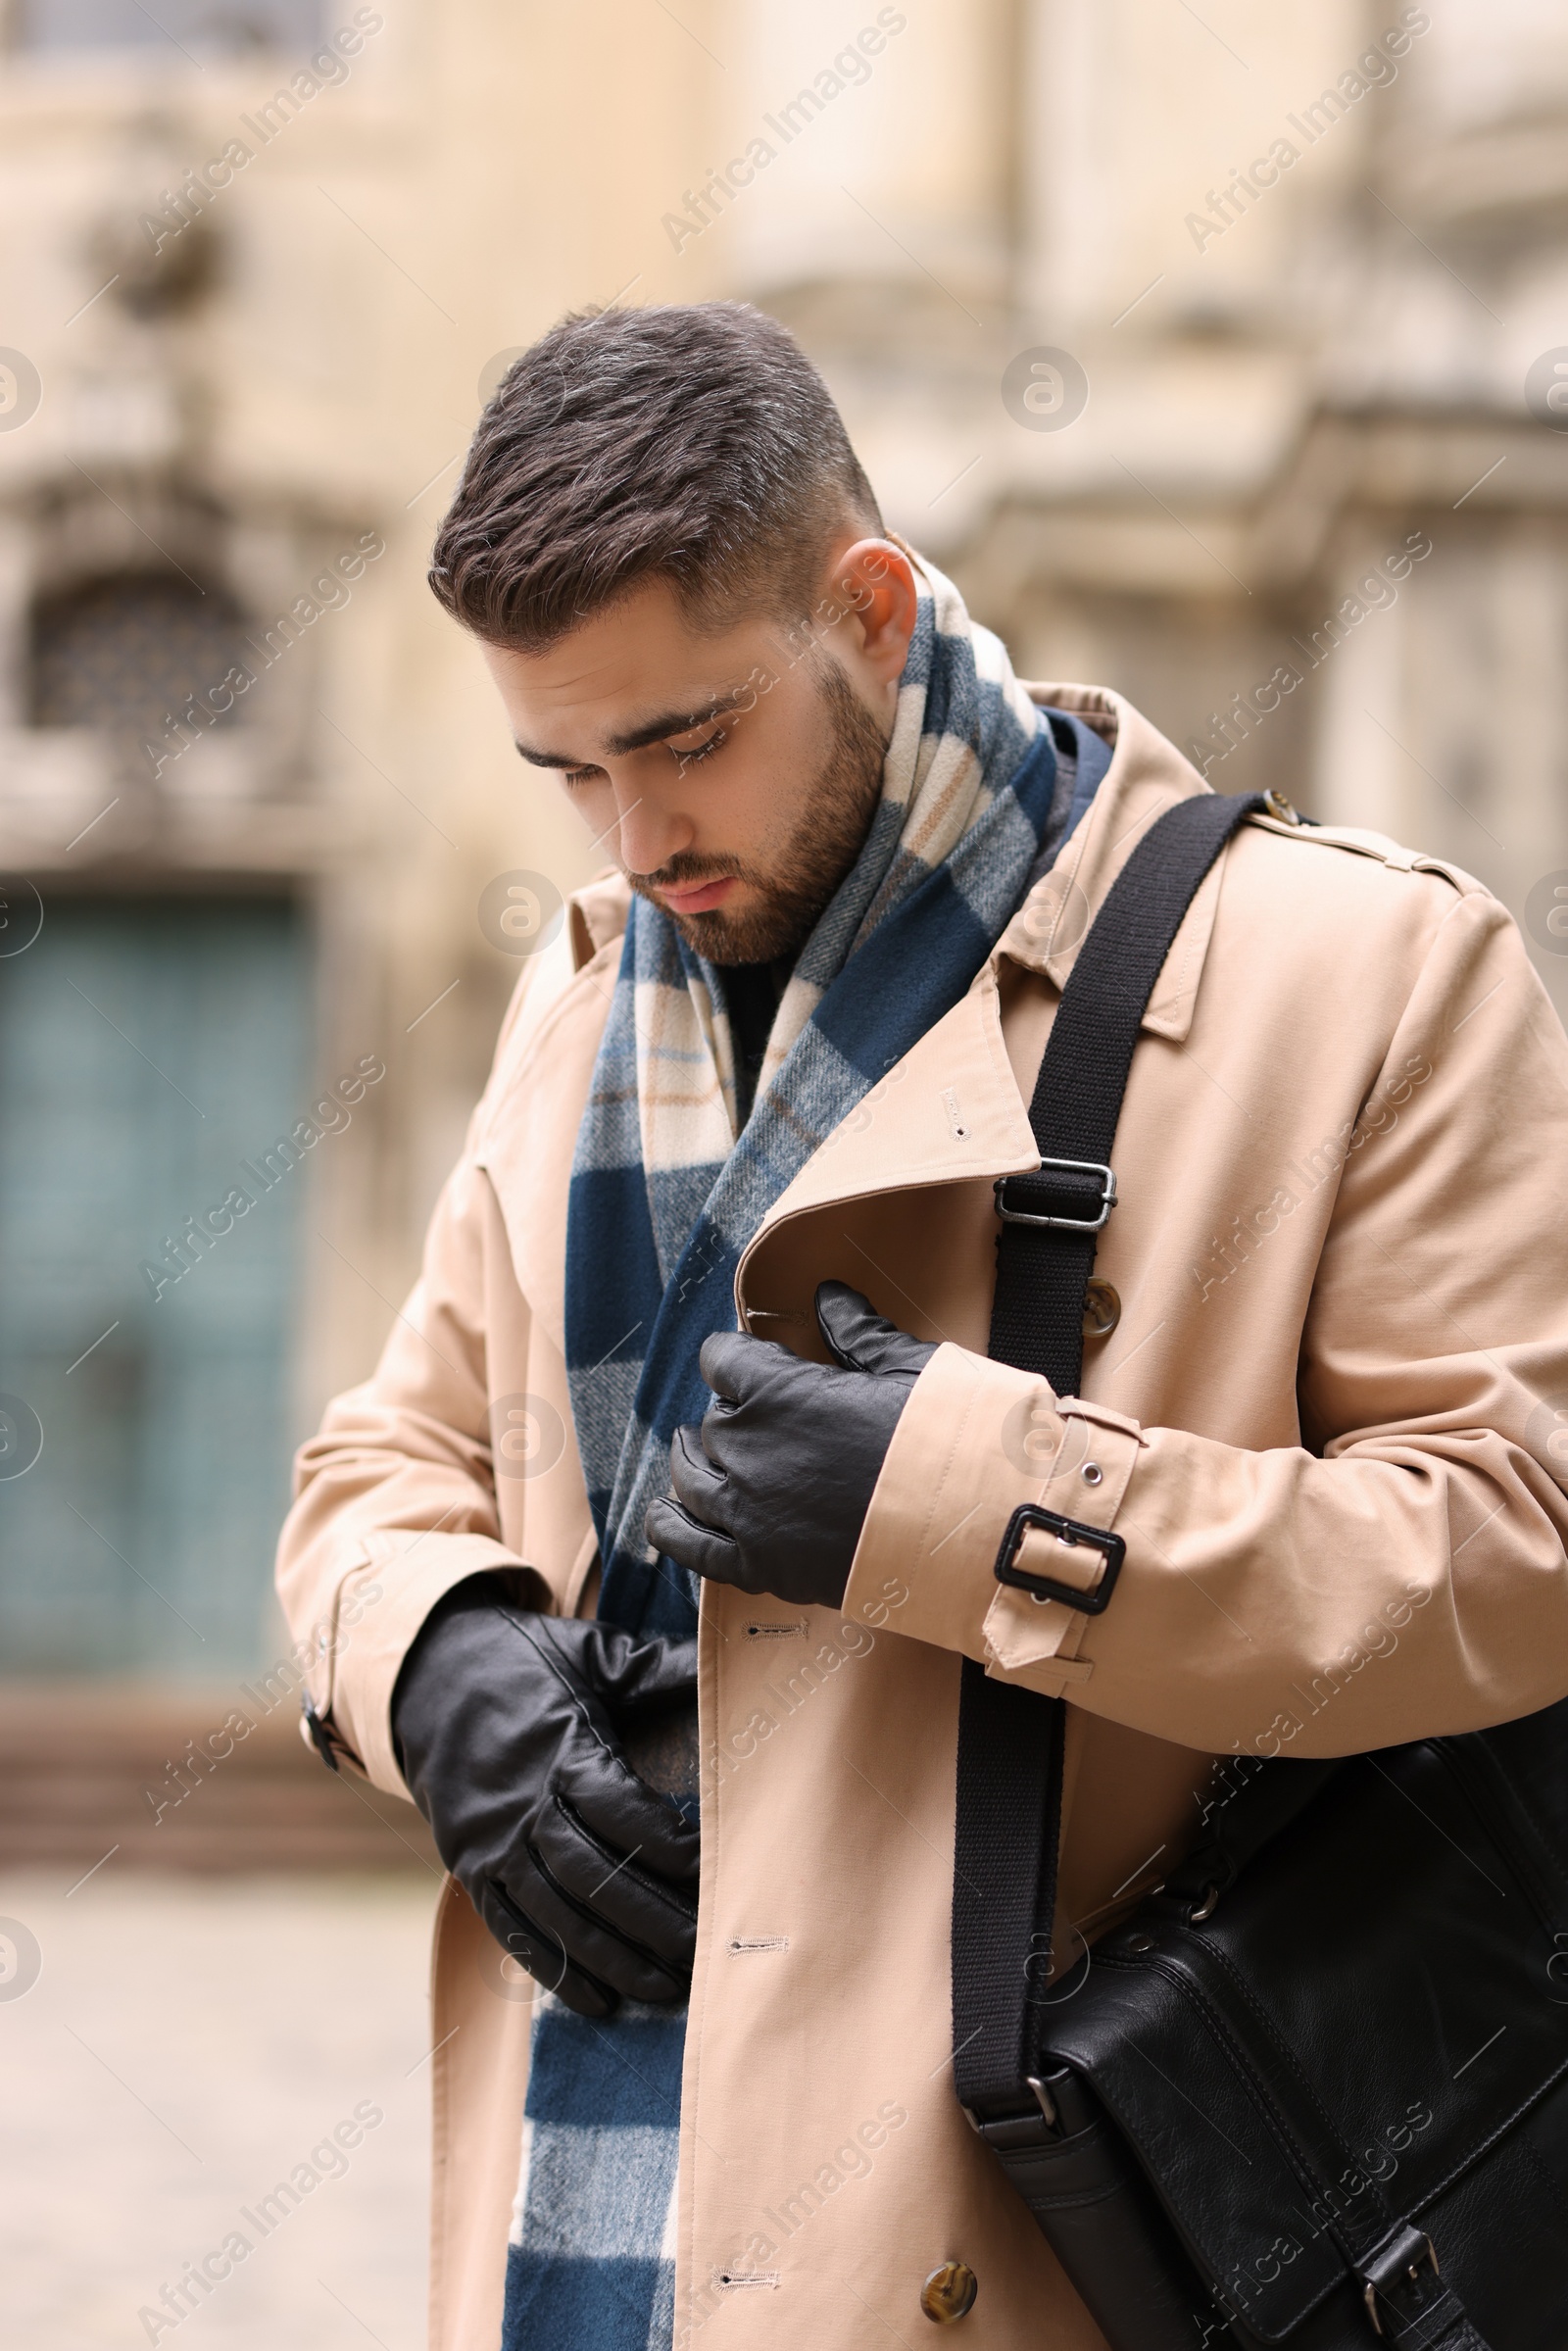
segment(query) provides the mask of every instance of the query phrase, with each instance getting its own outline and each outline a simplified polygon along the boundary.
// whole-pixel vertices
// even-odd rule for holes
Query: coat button
[[[1116,1328],[1121,1316],[1121,1299],[1113,1285],[1097,1277],[1087,1283],[1082,1320],[1083,1333],[1086,1338],[1100,1339],[1109,1336]]]
[[[924,2281],[920,2296],[920,2306],[924,2315],[936,2324],[947,2326],[960,2321],[972,2308],[978,2292],[978,2280],[973,2271],[963,2262],[950,2261],[935,2269]]]

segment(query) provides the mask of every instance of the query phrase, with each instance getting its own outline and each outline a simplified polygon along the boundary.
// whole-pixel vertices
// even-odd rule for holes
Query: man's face
[[[557,770],[567,795],[638,892],[667,910],[688,942],[712,962],[758,962],[796,953],[860,848],[880,792],[882,765],[914,615],[913,574],[900,549],[845,535],[826,565],[817,621],[793,633],[780,621],[759,616],[718,635],[698,633],[665,581],[653,580],[539,654],[484,646],[522,758]]]

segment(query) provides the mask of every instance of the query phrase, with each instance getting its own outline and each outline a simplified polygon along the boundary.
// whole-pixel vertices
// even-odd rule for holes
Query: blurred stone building
[[[564,309],[741,294],[787,319],[827,371],[894,525],[952,569],[1027,674],[1117,684],[1228,788],[1272,783],[1317,815],[1380,826],[1479,872],[1526,922],[1551,984],[1563,969],[1546,916],[1568,861],[1568,18],[1545,0],[1331,0],[1307,12],[1248,0],[579,0],[576,6],[182,0],[9,0],[0,82],[0,1671],[230,1682],[279,1654],[267,1575],[289,1449],[332,1390],[363,1374],[413,1272],[423,1219],[460,1140],[528,932],[484,913],[572,886],[596,861],[546,781],[517,763],[477,661],[422,584],[428,542],[479,407],[509,358]]]

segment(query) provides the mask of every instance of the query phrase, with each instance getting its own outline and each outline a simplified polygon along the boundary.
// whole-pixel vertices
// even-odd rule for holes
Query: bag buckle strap
[[[999,1178],[994,1185],[996,1213],[1004,1223],[1095,1233],[1103,1227],[1117,1199],[1116,1175],[1108,1164],[1050,1156],[1043,1158],[1038,1169]],[[1047,1172],[1052,1170],[1099,1179],[1099,1213],[1089,1217],[1063,1215],[1012,1204],[1008,1198],[1009,1188],[1034,1186],[1036,1202],[1044,1199],[1060,1199],[1064,1190],[1069,1200],[1077,1201],[1078,1186],[1052,1187]]]
[[[1002,2155],[1051,2144],[1061,2136],[1062,2123],[1050,2091],[1041,2078],[1028,2076],[1025,2083],[1035,2099],[1035,2107],[1010,2115],[986,2117],[965,2106],[962,2110],[975,2133]]]
[[[1399,2297],[1412,2296],[1416,2307],[1408,2315],[1417,2316],[1428,2295],[1421,2273],[1428,2268],[1435,2279],[1441,2276],[1437,2253],[1430,2237],[1408,2224],[1402,2224],[1391,2239],[1356,2267],[1363,2283],[1363,2299],[1369,2321],[1380,2338],[1388,2333],[1378,2310],[1379,2299],[1389,2302],[1396,2315],[1399,2315]]]
[[[1110,1531],[1076,1520],[1033,1502],[1019,1504],[1007,1522],[994,1567],[996,1581],[1027,1592],[1038,1601],[1053,1599],[1089,1615],[1099,1615],[1107,1607],[1127,1551],[1124,1539]],[[1097,1585],[1087,1590],[1019,1567],[1016,1563],[1025,1534],[1033,1527],[1048,1532],[1068,1548],[1083,1544],[1103,1554],[1105,1565]]]

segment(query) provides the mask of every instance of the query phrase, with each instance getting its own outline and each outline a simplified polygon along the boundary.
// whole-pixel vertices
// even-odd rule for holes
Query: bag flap
[[[1474,1768],[1479,1739],[1426,1741],[1351,1760],[1291,1834],[1261,1854],[1204,1924],[1192,1928],[1176,1904],[1154,1900],[1099,1943],[1076,1992],[1063,1985],[1046,2035],[1048,2060],[1078,2067],[1127,2135],[1200,2269],[1251,2330],[1282,2342],[1348,2273],[1347,2250],[1371,2245],[1397,2217],[1415,2218],[1568,2070],[1568,1888],[1543,1875],[1540,1853]]]

